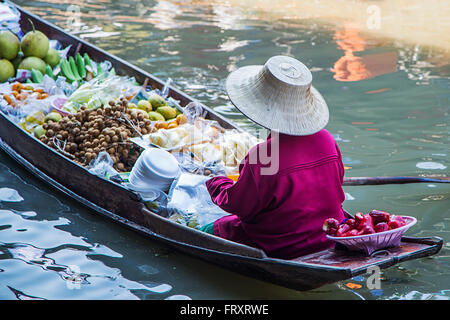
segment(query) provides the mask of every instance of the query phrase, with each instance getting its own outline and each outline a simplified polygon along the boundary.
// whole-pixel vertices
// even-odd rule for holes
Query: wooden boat
[[[443,240],[436,237],[419,238],[403,237],[401,247],[386,249],[383,253],[370,256],[339,250],[331,249],[290,260],[285,260],[268,257],[262,250],[237,243],[204,233],[169,220],[148,210],[140,200],[139,196],[118,184],[91,174],[87,169],[70,160],[33,137],[7,118],[5,114],[0,111],[0,148],[28,170],[35,176],[64,194],[76,200],[93,211],[142,234],[152,240],[156,240],[183,252],[245,275],[297,290],[308,290],[366,273],[368,267],[376,265],[381,268],[386,268],[398,263],[435,254],[442,248]],[[153,88],[162,88],[163,82],[150,74],[66,32],[19,7],[21,14],[21,26],[24,31],[31,30],[30,19],[38,30],[43,31],[49,38],[59,40],[64,46],[72,45],[70,55],[78,50],[82,53],[86,52],[96,61],[110,60],[118,74],[133,76],[140,83],[147,83]],[[204,106],[209,118],[217,120],[224,128],[236,128],[230,121]],[[169,95],[180,101],[183,107],[194,99],[171,86]]]

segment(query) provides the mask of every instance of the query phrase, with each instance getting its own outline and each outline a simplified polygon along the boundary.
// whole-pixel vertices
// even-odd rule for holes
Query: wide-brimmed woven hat
[[[325,127],[329,119],[329,113],[327,105],[320,93],[312,85],[312,74],[304,64],[294,58],[286,56],[273,56],[263,65],[254,65],[242,67],[231,73],[226,80],[226,90],[231,101],[239,111],[256,123],[266,128],[290,135],[312,135]]]

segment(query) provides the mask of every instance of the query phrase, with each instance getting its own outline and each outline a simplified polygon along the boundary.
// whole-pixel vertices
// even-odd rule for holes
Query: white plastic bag
[[[104,151],[99,153],[97,157],[91,162],[88,168],[89,172],[100,177],[104,178],[108,176],[114,176],[119,174],[113,167],[114,164],[110,156],[107,152]]]
[[[199,228],[220,218],[229,214],[213,203],[206,187],[205,182],[210,178],[205,176],[187,173],[182,173],[178,179],[174,181],[168,195],[167,209],[169,214],[169,219],[176,221],[194,228]]]

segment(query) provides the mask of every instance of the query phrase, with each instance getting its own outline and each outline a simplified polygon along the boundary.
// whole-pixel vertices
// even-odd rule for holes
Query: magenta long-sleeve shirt
[[[239,179],[235,182],[224,176],[215,177],[207,181],[206,185],[213,202],[225,211],[231,214],[215,221],[213,227],[214,234],[223,238],[263,249],[268,256],[289,259],[328,248],[334,244],[328,240],[322,230],[322,224],[326,218],[333,217],[341,221],[345,218],[342,206],[345,197],[342,187],[344,172],[340,151],[333,137],[327,130],[323,129],[319,133],[307,136],[294,136],[279,134],[278,139],[270,136],[267,140],[251,149],[241,164]],[[258,156],[266,154],[269,150],[271,164],[267,162],[267,157]],[[269,167],[278,168],[275,172],[267,172]],[[278,152],[274,144],[278,142]]]

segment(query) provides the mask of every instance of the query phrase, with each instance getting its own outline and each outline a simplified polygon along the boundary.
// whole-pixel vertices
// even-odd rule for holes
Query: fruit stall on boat
[[[226,175],[234,179],[238,176],[238,166],[250,148],[262,141],[171,85],[171,81],[164,81],[72,35],[17,6],[10,4],[9,8],[12,18],[10,28],[0,32],[0,148],[39,179],[99,214],[136,231],[153,240],[157,240],[181,251],[249,276],[298,290],[307,290],[365,273],[368,268],[374,265],[384,269],[400,262],[436,254],[442,247],[442,239],[435,237],[416,238],[400,235],[395,245],[370,252],[330,249],[289,260],[268,257],[262,250],[230,241],[199,231],[199,227],[226,214],[207,200],[204,182],[213,175]],[[338,229],[343,227],[329,220],[325,226],[329,237],[339,238]],[[368,217],[356,215],[353,220],[362,221]],[[152,168],[153,176],[144,170],[146,166]],[[365,236],[355,231],[352,236]],[[380,234],[391,230],[379,229]],[[356,228],[345,227],[346,232]]]

